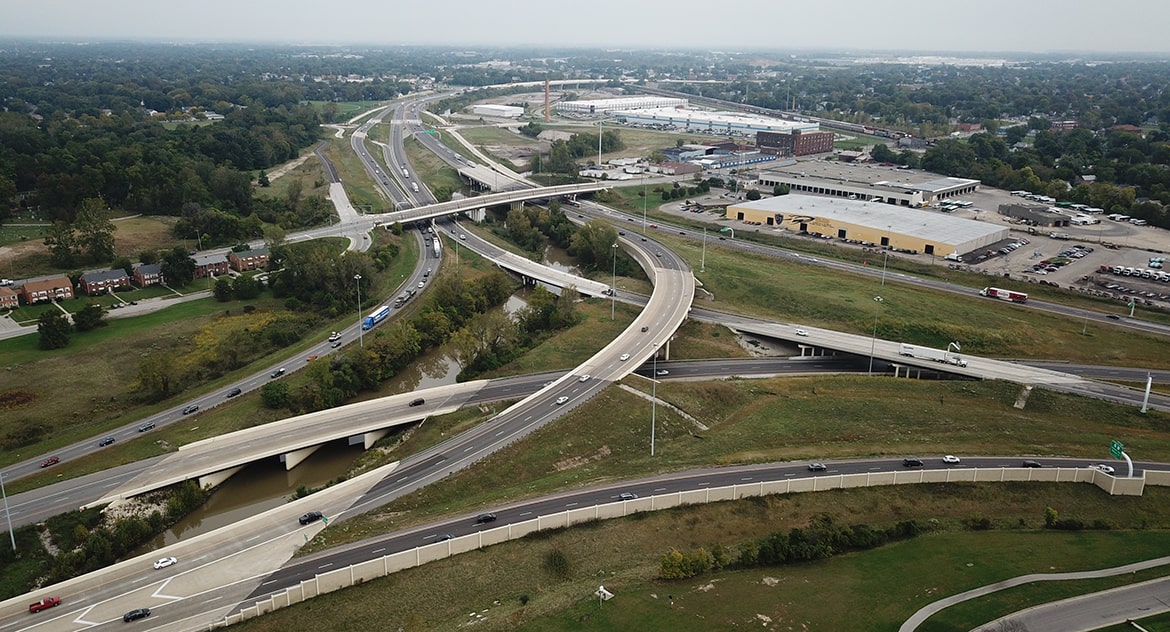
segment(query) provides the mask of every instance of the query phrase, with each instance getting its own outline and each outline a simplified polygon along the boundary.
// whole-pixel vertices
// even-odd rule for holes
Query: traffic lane
[[[641,497],[738,484],[752,484],[791,479],[893,471],[917,471],[921,468],[905,468],[901,458],[852,461],[822,461],[828,469],[822,472],[809,472],[807,463],[786,463],[697,470],[564,493],[497,507],[486,506],[476,513],[490,512],[496,514],[497,520],[489,524],[475,523],[474,514],[417,526],[401,532],[370,539],[344,551],[323,553],[288,565],[266,579],[264,588],[248,598],[253,599],[312,578],[327,559],[332,569],[430,543],[436,534],[465,535],[480,530],[531,519],[536,516],[555,514],[569,509],[620,500],[620,493],[633,493]],[[929,469],[997,468],[1020,467],[1025,459],[1036,460],[1045,467],[1087,467],[1101,461],[1087,459],[1001,456],[993,457],[962,457],[961,464],[951,465],[943,464],[940,456],[919,457]],[[1140,463],[1143,469],[1170,470],[1170,464]]]
[[[89,474],[25,492],[8,496],[8,500],[13,526],[18,527],[42,521],[50,517],[76,510],[80,507],[101,497],[109,490],[137,476],[142,472],[156,465],[164,459],[165,455],[114,467],[100,472]]]

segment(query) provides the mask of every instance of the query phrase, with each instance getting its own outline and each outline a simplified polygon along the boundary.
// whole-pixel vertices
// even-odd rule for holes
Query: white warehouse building
[[[518,118],[524,114],[524,108],[516,106],[501,105],[493,104],[478,104],[472,106],[472,113],[481,116],[488,116],[506,118]]]
[[[689,104],[687,99],[650,96],[635,96],[608,99],[590,100],[566,101],[556,103],[554,107],[559,112],[592,115],[639,109],[685,107]]]
[[[789,121],[773,118],[729,112],[722,112],[667,108],[662,109],[646,109],[623,112],[617,115],[618,119],[632,125],[655,126],[664,126],[691,131],[730,134],[751,135],[761,131],[789,133],[793,131],[808,132],[820,131],[818,123]]]

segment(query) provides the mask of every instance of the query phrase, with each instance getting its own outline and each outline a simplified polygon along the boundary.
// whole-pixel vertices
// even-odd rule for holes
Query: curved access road
[[[1016,629],[1032,632],[1085,632],[1143,617],[1170,611],[1166,596],[1170,590],[1170,576],[1133,585],[1085,595],[1032,607],[996,620],[977,629],[990,631]],[[967,591],[932,603],[918,611],[899,627],[899,632],[913,632],[930,617],[950,606],[984,596],[1002,590],[1034,582],[1091,579],[1122,575],[1170,564],[1170,557],[1163,557],[1112,568],[1079,572],[1028,574]]]

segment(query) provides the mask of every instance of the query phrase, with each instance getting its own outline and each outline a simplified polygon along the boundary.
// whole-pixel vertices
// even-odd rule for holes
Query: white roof
[[[1005,227],[990,223],[953,217],[935,212],[881,203],[794,194],[789,194],[731,206],[729,210],[739,208],[768,211],[785,215],[785,220],[790,216],[809,215],[879,230],[888,229],[904,235],[938,243],[961,245],[987,237],[1008,232]]]

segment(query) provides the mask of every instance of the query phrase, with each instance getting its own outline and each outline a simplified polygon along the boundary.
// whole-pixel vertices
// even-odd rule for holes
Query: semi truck
[[[1008,290],[992,287],[986,287],[979,291],[979,295],[991,298],[996,298],[1002,300],[1019,303],[1025,303],[1028,299],[1028,294],[1026,293]]]
[[[900,346],[900,355],[921,359],[926,359],[962,367],[967,367],[967,361],[957,354],[949,354],[944,350],[918,346],[902,343]]]
[[[370,314],[362,321],[362,330],[368,330],[370,329],[383,320],[390,314],[390,307],[384,306],[378,310]]]

